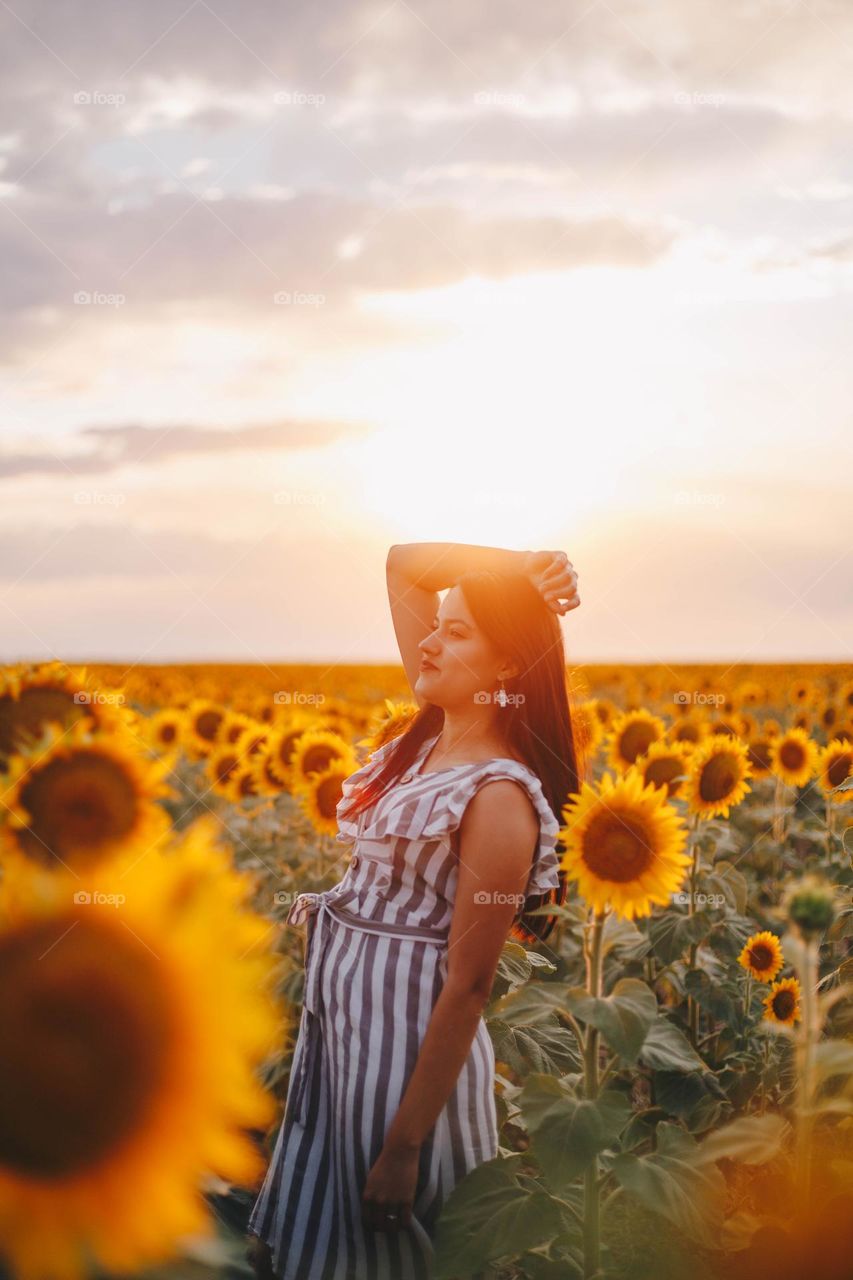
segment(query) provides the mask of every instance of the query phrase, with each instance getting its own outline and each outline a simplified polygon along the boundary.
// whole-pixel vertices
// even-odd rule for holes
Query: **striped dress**
[[[493,1046],[483,1017],[450,1097],[420,1151],[418,1179],[410,1224],[392,1232],[368,1230],[361,1222],[361,1200],[367,1174],[378,1157],[415,1066],[432,1011],[447,976],[447,942],[457,882],[458,830],[468,801],[482,784],[498,778],[514,779],[526,788],[541,822],[524,896],[558,887],[556,844],[559,827],[536,774],[523,763],[502,758],[419,773],[439,734],[426,740],[406,776],[351,822],[344,814],[353,789],[377,771],[397,741],[389,741],[343,783],[336,840],[353,846],[345,875],[336,885],[322,893],[301,893],[290,908],[288,923],[307,925],[304,999],[284,1113],[267,1173],[249,1218],[248,1231],[268,1243],[280,1280],[425,1280],[432,1275],[432,1236],[442,1205],[456,1183],[477,1165],[498,1155]]]

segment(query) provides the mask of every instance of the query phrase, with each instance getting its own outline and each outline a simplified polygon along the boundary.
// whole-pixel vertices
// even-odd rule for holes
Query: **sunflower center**
[[[78,1174],[107,1156],[142,1126],[165,1077],[175,1028],[163,984],[162,963],[128,931],[83,918],[93,907],[84,905],[73,914],[24,926],[0,937],[0,1023],[4,1032],[4,1048],[0,1060],[0,1164],[31,1177],[54,1178]]]
[[[727,753],[721,752],[711,757],[705,764],[701,771],[700,792],[701,798],[708,803],[722,800],[732,792],[737,783],[739,775],[734,759]]]
[[[337,805],[342,796],[341,777],[335,776],[322,780],[315,792],[315,799],[318,810],[324,818],[333,819],[336,815]]]
[[[123,840],[131,831],[138,816],[138,803],[133,780],[126,772],[120,761],[98,751],[86,749],[76,751],[69,757],[58,757],[33,773],[21,789],[21,802],[29,817],[28,828],[21,832],[21,841],[28,854],[49,865],[55,859],[89,853],[95,856],[103,846]]]
[[[654,740],[658,739],[654,726],[642,721],[637,721],[627,727],[620,739],[620,753],[625,760],[633,763],[638,755],[643,755]]]
[[[89,714],[89,704],[74,703],[72,692],[48,686],[36,686],[22,691],[18,699],[5,695],[0,700],[0,757],[5,757],[25,746],[29,738],[39,736],[49,721],[57,721],[64,725]]]
[[[619,815],[610,810],[605,810],[594,815],[588,826],[584,839],[584,859],[591,871],[601,878],[619,883],[625,883],[637,879],[650,867],[654,854],[646,827],[633,815]]]
[[[828,781],[832,787],[839,786],[849,776],[853,757],[848,753],[841,753],[831,760],[828,770]]]
[[[753,767],[759,770],[765,771],[769,770],[771,765],[770,754],[770,743],[768,739],[757,739],[751,743],[748,749],[748,753]]]
[[[644,770],[645,780],[659,787],[666,786],[669,794],[675,789],[669,785],[674,778],[684,773],[685,769],[683,762],[679,757],[669,756],[663,756],[652,760]]]
[[[795,1007],[795,997],[793,992],[787,988],[779,991],[774,995],[773,1002],[773,1007],[775,1015],[782,1020],[789,1018],[793,1012]]]
[[[766,943],[757,943],[752,946],[749,952],[750,962],[755,969],[764,970],[772,967],[774,960],[773,954]]]
[[[796,770],[802,768],[805,760],[805,753],[803,749],[802,744],[796,741],[790,740],[782,744],[779,753],[779,758],[784,767],[790,770]]]
[[[336,754],[328,744],[319,743],[308,748],[303,758],[302,765],[303,772],[307,775],[313,772],[324,772],[335,758]]]
[[[223,712],[210,709],[202,712],[197,718],[195,722],[196,731],[201,738],[212,742],[217,732],[223,717]]]

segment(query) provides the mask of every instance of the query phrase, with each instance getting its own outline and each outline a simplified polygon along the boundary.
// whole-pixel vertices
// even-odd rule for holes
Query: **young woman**
[[[430,543],[392,546],[387,559],[388,595],[402,661],[419,708],[405,731],[383,745],[343,786],[336,840],[353,845],[346,874],[330,891],[299,894],[288,915],[289,923],[307,925],[304,1001],[284,1115],[271,1162],[248,1223],[256,1274],[286,1280],[424,1280],[431,1275],[432,1237],[442,1205],[459,1179],[498,1151],[494,1087],[495,1056],[484,1018],[501,950],[513,927],[527,937],[545,937],[554,917],[525,917],[526,909],[565,898],[565,884],[555,849],[563,806],[579,784],[559,617],[579,605],[576,574],[564,552],[520,552],[469,545]]]

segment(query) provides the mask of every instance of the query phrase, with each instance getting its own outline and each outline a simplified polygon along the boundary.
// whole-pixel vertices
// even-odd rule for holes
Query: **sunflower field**
[[[558,848],[567,888],[538,909],[554,922],[544,941],[515,926],[505,945],[485,1016],[495,1049],[500,1152],[454,1187],[437,1226],[436,1280],[488,1275],[497,1280],[729,1280],[766,1273],[776,1280],[843,1280],[853,1269],[853,676],[839,665],[626,667],[578,667],[567,673],[583,780],[563,810]],[[0,1029],[0,1277],[17,1280],[83,1280],[87,1277],[250,1277],[244,1229],[282,1117],[302,999],[303,937],[284,922],[296,894],[330,888],[345,873],[349,847],[334,841],[342,782],[417,713],[398,666],[71,666],[54,662],[6,667],[0,689]]]

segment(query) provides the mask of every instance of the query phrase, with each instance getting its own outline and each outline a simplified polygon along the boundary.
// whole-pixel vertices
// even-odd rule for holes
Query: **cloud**
[[[0,455],[0,480],[33,474],[81,477],[107,474],[129,465],[154,465],[176,455],[245,452],[253,450],[295,450],[321,447],[364,430],[345,423],[299,420],[231,429],[209,428],[180,425],[150,427],[138,425],[86,427],[75,434],[74,443],[92,444],[88,451],[65,452],[60,456],[50,452]]]

